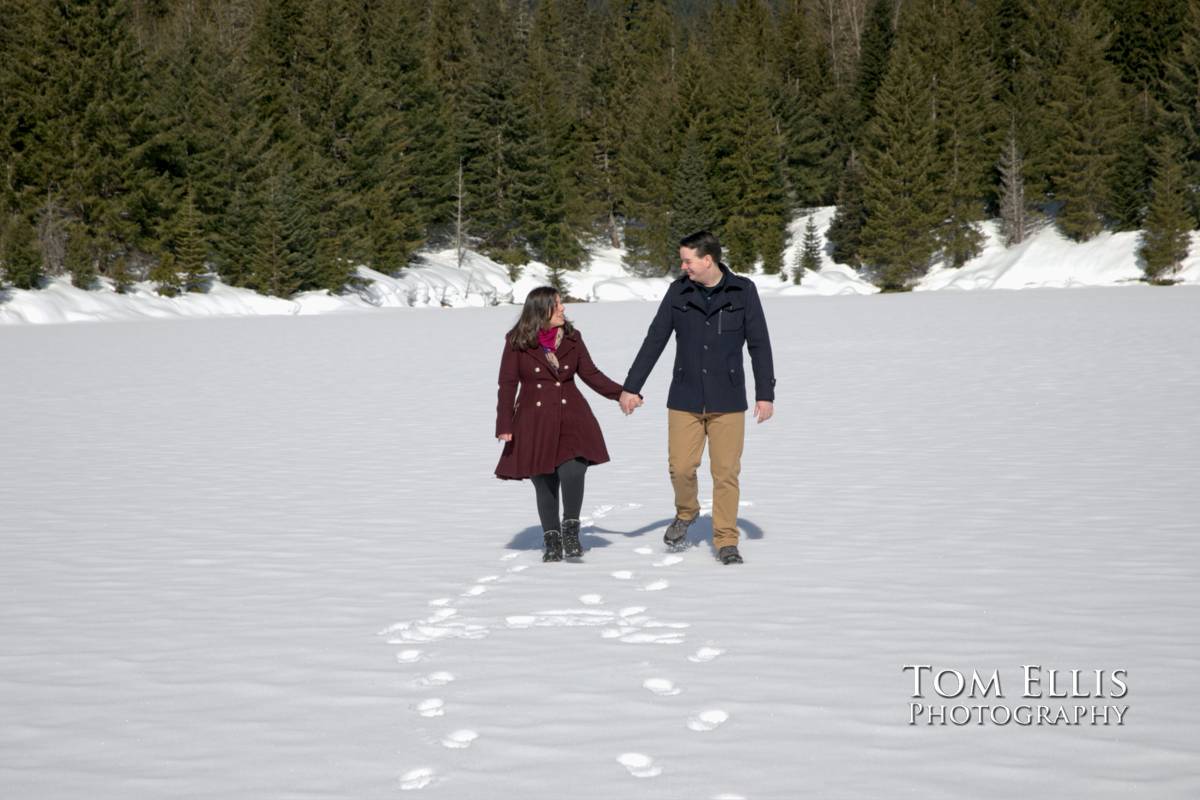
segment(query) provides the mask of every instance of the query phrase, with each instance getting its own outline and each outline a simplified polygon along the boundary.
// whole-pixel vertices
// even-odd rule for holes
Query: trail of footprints
[[[613,612],[599,607],[605,602],[601,594],[588,593],[578,596],[582,608],[541,611],[529,614],[506,616],[504,626],[511,630],[548,626],[601,626],[600,637],[633,644],[683,644],[689,623],[658,620],[648,614],[646,606],[628,606]],[[397,623],[381,632],[390,644],[429,643],[451,638],[480,639],[492,632],[488,626],[457,620],[458,610],[451,606],[452,598],[437,598],[429,601],[431,612],[423,619]],[[618,754],[616,761],[634,778],[653,778],[662,774],[663,768],[650,756],[636,751]],[[685,722],[689,730],[701,733],[713,731],[729,720],[729,713],[713,707],[695,712]],[[431,767],[420,767],[404,773],[398,782],[401,790],[422,789],[438,782],[438,774]],[[480,737],[477,731],[464,728],[451,731],[440,739],[440,744],[449,749],[467,749]],[[668,678],[654,677],[643,681],[642,688],[658,697],[678,696],[683,690]],[[427,719],[446,715],[445,701],[438,697],[427,697],[410,706],[415,713]],[[437,670],[415,678],[411,684],[414,688],[446,687],[457,679],[448,671]],[[506,576],[488,575],[476,580],[474,584],[460,594],[460,598],[475,598],[488,592],[494,584],[505,580]],[[640,546],[632,551],[640,556],[661,555],[651,566],[657,568],[669,567],[684,561],[683,555],[664,554],[650,547]],[[709,663],[722,655],[725,650],[705,644],[686,657],[692,663]],[[396,654],[397,663],[414,665],[426,660],[425,652],[419,648],[407,647]],[[671,587],[668,579],[654,579],[636,588],[640,592],[659,592]],[[581,520],[584,527],[612,511],[614,506],[599,506],[590,517]],[[616,581],[634,581],[638,576],[631,570],[618,570],[609,574]],[[507,575],[515,575],[529,568],[529,564],[514,564],[506,569]],[[743,800],[739,794],[714,795],[714,800]],[[522,553],[512,552],[501,557],[501,563],[519,559]],[[639,504],[627,504],[626,508],[636,508]]]

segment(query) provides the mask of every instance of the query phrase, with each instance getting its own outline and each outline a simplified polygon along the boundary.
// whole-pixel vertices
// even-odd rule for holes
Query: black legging
[[[532,476],[531,480],[535,489],[539,516],[544,531],[561,531],[559,512],[559,498],[561,489],[563,512],[563,519],[578,519],[583,502],[584,484],[587,462],[579,458],[574,458],[558,466],[555,472]]]

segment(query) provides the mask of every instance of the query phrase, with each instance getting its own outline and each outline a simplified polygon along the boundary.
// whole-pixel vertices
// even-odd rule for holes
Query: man
[[[670,285],[625,381],[619,404],[627,415],[642,403],[640,392],[673,331],[676,339],[675,363],[667,402],[669,470],[675,494],[676,516],[664,535],[664,542],[673,549],[684,544],[688,527],[700,513],[696,472],[707,440],[713,483],[713,544],[723,564],[743,563],[738,548],[737,514],[739,499],[739,477],[747,406],[742,355],[743,343],[749,348],[754,376],[756,397],[754,416],[760,424],[772,416],[775,384],[769,336],[761,303],[754,282],[731,272],[721,261],[721,246],[715,235],[703,230],[685,237],[680,243],[681,276]]]

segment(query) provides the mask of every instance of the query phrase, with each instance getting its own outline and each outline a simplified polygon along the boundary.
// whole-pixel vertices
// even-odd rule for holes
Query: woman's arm
[[[518,352],[514,350],[506,338],[501,361],[498,380],[498,392],[497,413],[495,434],[497,438],[506,436],[510,439],[513,432],[513,426],[515,410],[515,402],[519,379],[519,369]]]
[[[581,335],[578,340],[580,349],[578,375],[586,384],[599,394],[611,400],[618,400],[624,388],[609,378],[594,364]]]

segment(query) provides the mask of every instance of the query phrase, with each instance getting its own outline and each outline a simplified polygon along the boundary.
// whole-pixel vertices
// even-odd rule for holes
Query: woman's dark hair
[[[533,289],[527,296],[520,317],[508,334],[512,349],[523,350],[538,346],[538,331],[548,326],[548,322],[555,306],[555,298],[562,296],[554,287],[545,286]],[[567,320],[564,323],[564,335],[570,335],[574,329],[571,321]]]
[[[721,244],[715,235],[705,230],[702,230],[688,235],[682,238],[679,243],[679,247],[684,247],[695,250],[698,257],[711,256],[716,264],[721,264]]]

